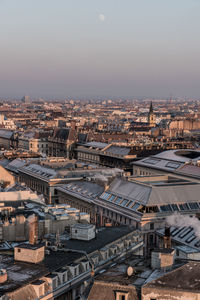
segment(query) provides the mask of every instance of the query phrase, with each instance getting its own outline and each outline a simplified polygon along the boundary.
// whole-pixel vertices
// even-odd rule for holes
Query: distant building
[[[32,163],[19,167],[17,170],[19,174],[19,181],[24,183],[33,190],[38,192],[39,194],[43,194],[47,203],[50,204],[54,203],[58,203],[58,199],[56,187],[61,186],[68,183],[69,181],[78,180],[89,177],[89,178],[94,177],[99,175],[100,177],[105,179],[107,176],[111,177],[116,174],[121,174],[123,170],[118,170],[99,167],[77,162],[76,160],[70,160],[63,158],[59,158],[48,158],[46,161],[42,160],[40,164]]]
[[[26,104],[30,104],[30,96],[25,95],[24,97],[23,95],[23,99],[22,97],[21,101]]]
[[[178,150],[170,150],[164,151],[158,154],[136,161],[132,162],[133,168],[133,175],[138,176],[146,176],[160,174],[167,174],[172,173],[177,176],[181,177],[190,178],[196,181],[200,181],[200,167],[198,166],[200,159],[200,150],[183,149]]]
[[[71,128],[56,128],[54,131],[53,136],[49,138],[49,156],[60,157],[72,158],[74,155],[74,149],[77,136],[76,132],[74,123],[72,123],[73,127],[72,125]]]
[[[0,129],[0,148],[8,149],[10,150],[11,148],[16,149],[17,147],[18,142],[17,135],[14,131],[10,130],[2,129]]]
[[[76,151],[77,159],[81,161],[90,163],[94,163],[105,166],[110,167],[120,168],[129,171],[131,170],[130,164],[130,161],[134,160],[137,156],[135,152],[131,147],[117,146],[117,145],[98,142],[92,141],[94,142],[83,143],[85,144],[79,145],[77,146],[75,150]]]
[[[148,115],[148,123],[150,127],[155,127],[156,123],[156,117],[153,111],[153,106],[151,101],[149,112]]]

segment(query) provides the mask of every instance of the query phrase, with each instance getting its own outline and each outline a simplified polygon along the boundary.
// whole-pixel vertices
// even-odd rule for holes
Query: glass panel
[[[172,210],[175,211],[179,211],[179,209],[177,205],[178,204],[171,204]]]
[[[109,201],[113,201],[116,197],[115,195],[111,195],[111,198],[110,196]]]
[[[184,211],[185,210],[189,210],[189,208],[187,204],[188,203],[183,203],[185,204],[179,204],[180,210]]]
[[[192,203],[188,203],[189,207],[192,209],[199,209],[199,207],[198,203],[194,202]]]
[[[174,169],[177,169],[180,165],[180,163],[172,162],[168,162],[166,165],[166,167]]]
[[[122,206],[126,206],[126,205],[129,201],[130,200],[124,199],[120,205]]]
[[[119,204],[121,202],[122,198],[120,197],[118,197],[115,202],[117,204]]]
[[[102,194],[104,195],[101,196],[101,198],[107,200],[109,198],[110,194],[106,192]]]
[[[143,161],[143,162],[154,165],[156,164],[161,160],[158,160],[153,158],[149,158]]]
[[[136,211],[137,209],[140,205],[141,204],[136,202],[131,208],[132,210]]]
[[[170,205],[162,205],[164,206],[160,206],[161,211],[163,212],[172,211],[172,207],[171,209]]]

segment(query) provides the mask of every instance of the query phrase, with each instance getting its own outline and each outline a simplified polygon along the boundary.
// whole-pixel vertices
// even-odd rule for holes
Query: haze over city
[[[141,1],[131,0],[124,1],[120,0],[91,0],[77,1],[61,0],[57,1],[51,0],[18,0],[0,0],[0,41],[1,45],[0,60],[1,64],[0,79],[0,85],[1,97],[21,97],[24,93],[34,97],[55,98],[72,96],[79,97],[105,96],[112,97],[169,97],[170,93],[177,97],[188,97],[199,98],[200,61],[199,56],[200,48],[199,35],[200,21],[199,16],[200,2],[196,0],[170,0],[166,1],[154,0],[145,0]]]
[[[200,73],[199,0],[0,0],[0,300],[184,300],[200,300],[200,94],[199,83]]]

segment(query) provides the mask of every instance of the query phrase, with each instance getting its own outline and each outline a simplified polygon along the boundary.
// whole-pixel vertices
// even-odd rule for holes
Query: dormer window
[[[115,291],[115,300],[128,300],[128,298],[129,292],[127,291]]]

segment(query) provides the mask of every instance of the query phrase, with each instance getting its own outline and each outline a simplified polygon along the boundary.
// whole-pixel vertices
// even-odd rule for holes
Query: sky
[[[32,97],[54,98],[83,97],[167,97],[171,95],[175,97],[185,97],[200,98],[200,0],[0,0],[0,97],[21,97],[26,94]]]

